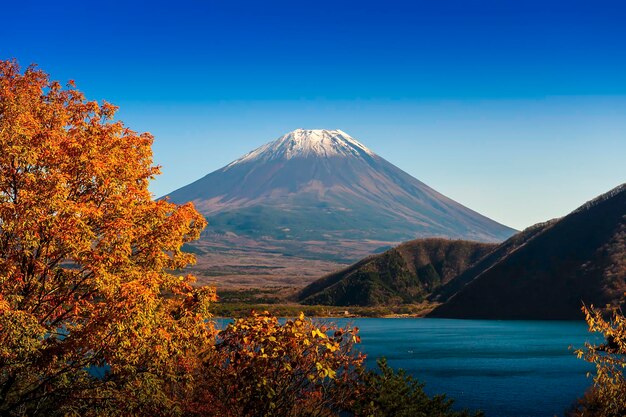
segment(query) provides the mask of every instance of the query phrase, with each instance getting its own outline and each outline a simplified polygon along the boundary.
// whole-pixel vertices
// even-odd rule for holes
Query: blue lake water
[[[375,366],[375,359],[384,355],[393,368],[403,368],[426,385],[425,389],[428,394],[445,393],[455,400],[456,408],[482,409],[488,417],[562,416],[565,409],[581,396],[592,381],[585,374],[594,369],[592,365],[576,358],[570,347],[581,348],[586,340],[597,340],[588,332],[585,322],[456,320],[440,319],[364,319],[350,321],[359,328],[362,339],[361,349],[368,354],[368,366]],[[336,323],[343,325],[348,320],[337,318]]]

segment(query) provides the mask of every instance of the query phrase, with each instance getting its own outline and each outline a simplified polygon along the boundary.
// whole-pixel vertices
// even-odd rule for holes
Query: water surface
[[[353,324],[359,327],[362,340],[361,348],[368,354],[368,366],[375,366],[375,359],[384,355],[393,368],[403,368],[426,384],[426,392],[430,394],[445,393],[455,400],[458,408],[482,409],[488,417],[562,416],[564,410],[582,395],[591,382],[585,373],[594,369],[591,365],[576,358],[569,346],[579,347],[592,338],[584,322],[560,321],[507,321],[428,319],[363,319],[352,319]],[[336,319],[337,324],[346,324],[346,319]]]

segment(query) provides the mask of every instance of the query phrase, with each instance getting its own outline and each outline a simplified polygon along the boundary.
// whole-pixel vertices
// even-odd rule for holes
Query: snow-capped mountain
[[[261,241],[286,242],[319,242],[321,252],[336,251],[347,241],[371,241],[372,250],[382,242],[398,242],[415,238],[436,236],[494,242],[504,240],[516,231],[483,216],[444,196],[390,163],[341,130],[311,130],[297,129],[251,152],[222,168],[168,195],[172,202],[179,203],[193,201],[199,211],[206,215],[210,223],[209,231],[249,237]],[[360,254],[347,254],[347,258],[357,258]]]
[[[264,145],[254,150],[228,165],[227,168],[244,162],[313,157],[343,157],[360,156],[364,154],[371,156],[376,156],[373,152],[356,140],[341,130],[311,130],[297,129],[272,142]]]

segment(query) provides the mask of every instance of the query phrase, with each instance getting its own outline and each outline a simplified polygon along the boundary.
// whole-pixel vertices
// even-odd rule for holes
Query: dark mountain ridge
[[[581,307],[583,303],[600,306],[623,304],[626,287],[626,183],[585,204],[565,217],[523,232],[510,239],[490,255],[495,259],[484,260],[478,263],[475,270],[469,270],[452,280],[433,295],[433,299],[447,302],[433,311],[429,316],[436,317],[489,319],[582,319]],[[505,256],[492,256],[508,242],[511,250],[504,250]],[[511,240],[518,240],[518,244],[511,245]]]
[[[481,274],[495,265],[516,250],[526,244],[535,237],[558,220],[554,219],[549,221],[531,226],[519,233],[511,237],[501,244],[497,246],[494,250],[482,258],[476,263],[448,282],[435,290],[428,298],[431,301],[442,303],[447,301],[467,284]]]

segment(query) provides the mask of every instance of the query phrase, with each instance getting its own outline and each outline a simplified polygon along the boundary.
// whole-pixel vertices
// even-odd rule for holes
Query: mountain
[[[492,242],[501,241],[511,236],[515,231],[473,211],[444,196],[390,163],[341,130],[308,130],[298,129],[256,149],[224,167],[166,196],[175,203],[194,202],[196,208],[208,218],[210,226],[207,233],[213,237],[229,233],[271,243],[288,254],[316,258],[330,257],[343,262],[357,260],[362,253],[370,253],[378,247],[420,237],[442,237]],[[354,252],[349,245],[356,242],[360,245],[366,244],[368,249]],[[297,242],[313,242],[312,247],[309,243],[302,245]]]
[[[445,284],[439,287],[429,295],[428,299],[434,302],[443,303],[447,301],[464,287],[468,283],[487,270],[505,258],[514,251],[525,244],[535,236],[556,222],[556,220],[552,220],[547,222],[536,224],[511,237],[497,247],[470,267],[465,270]]]
[[[599,306],[624,304],[624,293],[626,289],[626,184],[623,184],[587,203],[563,218],[539,225],[520,233],[507,241],[484,259],[449,282],[433,294],[432,299],[446,302],[431,313],[431,317],[496,319],[582,319],[581,303],[593,304]]]
[[[493,250],[498,245],[486,243],[431,238],[416,240],[404,243],[381,254],[368,257],[344,269],[326,276],[305,287],[298,296],[300,302],[307,304],[337,305],[346,306],[352,305],[369,306],[408,303],[421,301],[435,289],[446,283]]]

